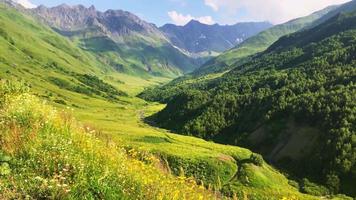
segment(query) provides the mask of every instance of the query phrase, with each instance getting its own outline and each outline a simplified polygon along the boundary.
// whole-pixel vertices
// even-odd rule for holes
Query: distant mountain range
[[[273,26],[271,23],[265,22],[238,23],[234,25],[217,25],[219,24],[209,25],[203,24],[195,20],[193,20],[184,26],[179,26],[171,24],[166,24],[159,29],[164,32],[167,37],[171,40],[172,44],[191,53],[195,54],[205,52],[216,52],[220,53],[234,47],[244,41],[248,38],[260,32]]]
[[[231,48],[263,30],[272,26],[271,24],[266,22],[250,23],[240,23],[232,26],[208,25],[202,24],[196,21],[192,21],[183,27],[168,24],[160,28],[141,19],[132,13],[120,10],[108,10],[104,12],[97,11],[94,6],[87,8],[81,5],[73,6],[63,4],[52,8],[41,6],[27,11],[39,20],[53,28],[58,33],[69,38],[77,43],[81,48],[95,53],[104,62],[122,72],[135,75],[143,75],[147,73],[158,76],[177,76],[183,73],[190,72],[197,68],[208,59],[226,50]]]
[[[276,41],[281,37],[285,35],[293,33],[304,29],[311,26],[328,13],[336,8],[338,6],[331,6],[307,16],[292,20],[283,24],[278,25],[274,26],[255,35],[247,39],[233,48],[225,52],[221,55],[217,57],[212,59],[194,72],[194,74],[198,75],[202,75],[207,74],[213,72],[222,72],[231,69],[239,63],[243,63],[247,57],[263,51]]]
[[[144,21],[132,13],[120,10],[108,10],[104,12],[97,11],[94,6],[87,8],[81,5],[73,6],[63,4],[56,7],[48,8],[43,5],[29,11],[34,16],[51,27],[57,32],[64,36],[68,37],[83,49],[94,53],[102,61],[124,73],[143,76],[147,74],[158,76],[167,76],[174,77],[193,70],[198,67],[194,60],[185,54],[180,50],[172,46],[168,39],[164,35],[155,25]]]
[[[348,12],[356,10],[356,1],[351,1],[341,5],[330,6],[326,8],[316,12],[310,15],[292,20],[283,24],[278,25],[274,26],[255,35],[247,39],[233,48],[214,58],[210,60],[196,70],[193,74],[198,76],[216,72],[218,73],[230,70],[240,64],[242,64],[248,60],[248,57],[265,50],[271,45],[275,42],[281,37],[296,32],[301,31],[305,29],[314,27],[328,20],[333,17],[339,13],[344,12]]]
[[[91,52],[102,62],[112,67],[120,72],[137,76],[144,76],[151,75],[155,76],[176,77],[185,73],[192,72],[209,59],[216,56],[224,51],[229,49],[242,42],[248,38],[272,26],[270,23],[264,22],[239,23],[231,26],[227,25],[223,26],[217,24],[213,25],[206,25],[194,20],[183,26],[179,26],[168,24],[160,28],[153,24],[145,21],[133,14],[129,12],[121,10],[108,10],[104,12],[99,11],[93,6],[88,8],[81,5],[70,6],[65,4],[50,8],[41,5],[33,9],[26,9],[19,5],[9,0],[0,0],[20,11],[31,15],[63,36],[70,38],[75,44],[84,50]]]

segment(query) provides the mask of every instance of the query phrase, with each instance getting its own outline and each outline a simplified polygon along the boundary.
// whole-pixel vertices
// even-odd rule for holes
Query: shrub
[[[262,166],[264,161],[262,156],[258,154],[253,153],[252,155],[251,153],[250,159],[253,164],[257,166]]]
[[[58,104],[67,105],[67,104],[64,100],[60,99],[55,99],[54,102]]]
[[[308,179],[304,178],[302,181],[301,186],[301,190],[302,192],[316,196],[324,196],[329,195],[329,191],[326,187],[318,185],[309,181]]]
[[[11,171],[10,167],[9,162],[11,159],[11,157],[7,156],[2,152],[0,150],[0,176],[2,176],[7,175],[11,173]]]
[[[333,194],[337,194],[339,190],[340,184],[340,180],[338,176],[334,173],[330,173],[332,174],[328,174],[327,177],[326,184],[329,189]]]
[[[288,180],[288,184],[294,187],[295,189],[296,187],[299,191],[300,187],[299,184],[297,181],[292,180]]]

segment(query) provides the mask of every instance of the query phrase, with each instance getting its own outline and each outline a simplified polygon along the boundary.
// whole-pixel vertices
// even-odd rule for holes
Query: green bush
[[[326,178],[326,184],[329,189],[332,193],[333,194],[337,194],[339,192],[340,184],[340,180],[338,176],[334,173],[330,173],[332,174],[328,174]]]
[[[11,157],[7,156],[1,151],[0,152],[0,176],[2,176],[7,175],[11,173],[11,171],[9,163],[11,161]]]
[[[305,178],[302,180],[301,187],[301,192],[303,192],[307,194],[310,194],[316,196],[325,196],[330,194],[329,190],[325,187],[320,185],[318,185],[309,181],[309,180]]]
[[[258,166],[262,166],[264,162],[263,157],[261,155],[257,154],[253,153],[255,154],[251,154],[250,159],[253,164]]]
[[[299,183],[296,181],[292,180],[288,180],[288,184],[299,190],[300,188]]]
[[[90,96],[97,95],[103,97],[108,100],[112,101],[116,101],[117,100],[117,96],[127,96],[127,94],[123,92],[118,90],[114,87],[111,85],[106,83],[97,77],[92,75],[89,75],[73,74],[80,83],[80,85],[74,85],[71,83],[65,80],[55,77],[49,77],[49,80],[54,84],[63,89],[83,94]]]

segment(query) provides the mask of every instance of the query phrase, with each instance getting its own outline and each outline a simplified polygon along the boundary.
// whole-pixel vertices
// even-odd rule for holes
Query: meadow
[[[165,105],[145,101],[135,96],[146,88],[165,83],[171,79],[148,76],[135,77],[120,73],[111,68],[92,54],[84,51],[72,42],[32,19],[0,4],[0,76],[1,82],[0,95],[0,199],[225,199],[318,199],[317,197],[301,194],[294,182],[288,180],[285,175],[263,161],[260,156],[246,149],[234,146],[222,145],[192,137],[173,134],[168,131],[148,125],[143,119],[163,109]]]

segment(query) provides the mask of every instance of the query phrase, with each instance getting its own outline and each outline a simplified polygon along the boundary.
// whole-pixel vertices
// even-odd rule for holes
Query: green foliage
[[[335,174],[328,174],[326,178],[326,184],[329,189],[333,194],[337,194],[339,192],[340,186],[340,181],[339,177]]]
[[[15,45],[15,43],[11,36],[2,28],[0,28],[0,36],[4,38],[6,40],[12,45]]]
[[[288,183],[290,185],[294,187],[295,188],[299,189],[300,187],[299,183],[298,182],[293,180],[289,180]]]
[[[13,94],[20,94],[29,92],[30,88],[29,85],[24,82],[18,81],[14,82],[6,80],[0,80],[0,97],[6,97],[6,95]],[[3,102],[4,100],[5,99],[0,99],[0,102]]]
[[[11,170],[9,164],[6,162],[0,162],[0,175],[2,176],[7,175],[11,173]]]
[[[219,142],[250,147],[269,156],[270,151],[263,150],[258,144],[248,139],[250,135],[261,127],[271,127],[265,130],[270,138],[268,145],[275,146],[280,142],[279,134],[288,133],[287,126],[279,123],[283,120],[289,121],[294,120],[298,124],[306,124],[322,132],[317,144],[312,144],[313,155],[305,155],[301,158],[289,160],[291,171],[302,177],[309,176],[325,184],[326,176],[332,171],[340,180],[340,187],[343,192],[353,194],[352,189],[348,189],[348,179],[355,181],[356,177],[352,170],[355,166],[356,156],[353,139],[356,132],[356,104],[355,80],[356,72],[356,29],[355,25],[356,13],[339,15],[314,28],[283,37],[262,54],[255,56],[254,60],[241,65],[236,65],[232,71],[212,80],[190,82],[186,80],[182,81],[177,80],[162,88],[148,90],[140,96],[148,100],[158,100],[167,104],[166,108],[149,119],[161,126],[188,135],[193,135],[207,139],[212,139]],[[335,190],[337,186],[331,183],[330,189]],[[338,179],[333,176],[333,182]]]
[[[168,81],[162,78],[144,79],[120,74],[108,67],[107,59],[101,55],[97,57],[76,47],[72,42],[55,33],[47,27],[41,25],[30,17],[25,17],[14,10],[4,7],[1,3],[0,8],[1,27],[9,33],[15,42],[13,47],[6,39],[0,38],[0,78],[23,79],[31,83],[32,93],[45,98],[51,103],[56,100],[64,100],[68,105],[55,104],[57,111],[44,103],[36,97],[16,89],[19,93],[6,92],[6,101],[1,101],[0,122],[1,149],[11,156],[10,166],[11,174],[0,177],[0,199],[22,199],[26,198],[41,199],[49,198],[62,199],[158,199],[175,195],[180,199],[185,195],[193,199],[207,199],[212,193],[201,186],[196,186],[194,178],[183,177],[177,178],[166,172],[166,165],[176,169],[185,168],[186,173],[201,179],[198,183],[203,183],[208,188],[210,182],[220,189],[231,177],[236,170],[235,160],[248,159],[251,154],[249,150],[238,147],[217,144],[191,137],[186,137],[169,133],[165,130],[155,128],[143,123],[140,119],[163,108],[161,104],[148,103],[132,96],[118,96],[118,101],[112,102],[95,94],[87,95],[58,87],[58,83],[64,87],[79,86],[99,89],[89,84],[98,83],[98,79],[116,88],[120,88],[131,95],[135,95],[144,87]],[[297,199],[315,199],[307,195],[303,195],[288,185],[288,180],[279,172],[267,164],[260,166],[247,164],[245,168],[249,184],[243,185],[235,180],[228,184],[232,195],[237,193],[238,198],[248,197],[252,199],[280,199],[291,196]],[[142,160],[133,156],[134,152],[129,153],[122,146],[131,146],[156,154],[174,158],[170,163],[161,161],[159,157],[149,155]],[[68,113],[62,111],[66,106],[75,110],[71,113],[80,119],[82,123],[75,122]],[[199,94],[199,100],[209,100],[210,96],[198,91],[190,93],[191,98]],[[94,74],[98,78],[86,77],[82,80],[77,75]],[[197,108],[197,101],[186,107],[192,111]],[[121,61],[117,61],[118,67],[131,68]],[[58,78],[57,83],[50,82],[50,77]],[[208,80],[200,80],[203,88]],[[93,124],[97,129],[81,125]],[[119,60],[117,54],[107,54]],[[137,64],[136,58],[131,62]],[[104,84],[105,90],[110,91]],[[0,94],[5,94],[1,89]]]
[[[7,156],[1,151],[0,152],[0,176],[2,176],[7,175],[11,173],[11,169],[9,163],[11,161],[11,157]]]
[[[97,77],[93,75],[83,74],[85,75],[78,75],[80,74],[76,75],[77,80],[93,89],[92,90],[92,91],[97,94],[100,95],[100,93],[105,93],[106,97],[114,99],[116,95],[117,96],[127,96],[127,94],[123,92],[119,91],[114,87],[111,85],[106,83]]]
[[[286,23],[274,26],[254,36],[249,38],[234,48],[222,54],[216,58],[208,62],[200,68],[193,73],[198,76],[210,73],[222,72],[224,71],[233,69],[237,65],[241,65],[250,60],[249,56],[251,56],[257,53],[264,51],[281,37],[301,30],[312,25],[316,21],[335,8],[336,7],[329,7],[311,15],[290,21]]]
[[[184,177],[179,179],[169,174],[164,173],[154,166],[159,164],[159,160],[151,154],[146,154],[139,159],[135,157],[136,150],[126,152],[121,143],[107,143],[99,139],[101,134],[96,130],[89,127],[83,127],[66,113],[61,113],[32,95],[25,93],[8,92],[5,100],[1,102],[0,117],[0,199],[161,199],[173,194],[179,199],[213,199],[217,198],[212,192],[200,186],[192,179]],[[0,89],[9,87],[3,86]]]
[[[261,155],[257,154],[252,154],[250,157],[251,162],[255,165],[258,166],[262,166],[264,162],[263,157]]]
[[[305,193],[317,196],[325,196],[329,194],[329,190],[326,187],[318,185],[309,181],[308,179],[303,179],[301,185],[301,191]]]
[[[89,75],[87,74],[83,75],[79,74],[75,74],[74,76],[79,82],[78,86],[73,84],[68,81],[59,78],[53,77],[49,77],[49,81],[61,88],[64,89],[82,94],[89,95],[89,96],[96,95],[101,96],[107,99],[112,101],[116,101],[117,100],[117,96],[126,96],[128,95],[124,92],[120,91],[111,85],[106,83],[97,77],[93,75]]]

